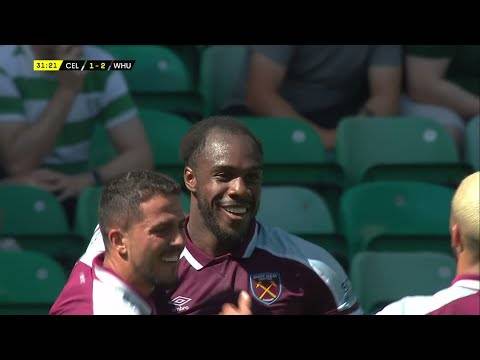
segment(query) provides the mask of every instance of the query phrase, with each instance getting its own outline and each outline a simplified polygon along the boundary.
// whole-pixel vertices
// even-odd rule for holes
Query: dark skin
[[[198,157],[192,167],[187,166],[184,171],[184,181],[191,194],[190,218],[188,225],[188,231],[193,242],[206,254],[216,257],[227,254],[240,245],[245,240],[255,223],[255,216],[259,206],[262,175],[262,160],[254,141],[246,135],[240,134],[226,134],[214,129],[208,134],[205,149]]]

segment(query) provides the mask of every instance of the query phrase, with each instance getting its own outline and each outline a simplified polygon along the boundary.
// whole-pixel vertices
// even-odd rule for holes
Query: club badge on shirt
[[[276,272],[268,272],[262,273],[250,274],[250,284],[251,292],[255,299],[266,305],[270,305],[274,303],[280,297],[282,289],[280,274]]]

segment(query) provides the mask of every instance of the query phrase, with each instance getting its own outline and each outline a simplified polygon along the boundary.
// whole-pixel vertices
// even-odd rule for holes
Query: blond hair
[[[458,224],[464,246],[478,258],[480,257],[480,224],[479,220],[480,214],[479,204],[480,184],[480,172],[473,173],[464,179],[456,191],[452,201],[452,219],[454,223]]]

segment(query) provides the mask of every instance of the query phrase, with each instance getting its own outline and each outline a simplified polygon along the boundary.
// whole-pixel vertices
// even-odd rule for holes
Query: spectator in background
[[[110,55],[97,47],[69,45],[0,46],[0,148],[1,160],[10,179],[21,178],[23,183],[33,184],[55,193],[67,209],[71,220],[75,202],[71,201],[87,186],[101,184],[124,172],[135,169],[149,169],[153,166],[152,154],[142,125],[121,72],[33,72],[33,59],[113,59]],[[87,169],[90,143],[96,123],[106,126],[119,155],[107,164],[96,169]]]
[[[480,45],[406,45],[406,76],[408,97],[402,98],[401,105],[403,114],[407,115],[428,117],[442,124],[452,135],[458,144],[462,144],[463,140],[466,122],[480,114]]]
[[[457,275],[453,282],[452,286],[439,292],[432,296],[423,296],[407,297],[388,306],[377,314],[382,315],[480,315],[480,223],[479,219],[480,213],[480,171],[465,178],[458,188],[453,198],[450,222],[451,245],[457,260]]]
[[[336,139],[336,128],[342,117],[355,115],[386,116],[397,114],[401,85],[401,48],[397,45],[253,45],[248,48],[247,65],[244,70],[233,96],[227,103],[222,113],[230,115],[245,115],[291,117],[311,123],[321,137],[326,148],[334,149]]]

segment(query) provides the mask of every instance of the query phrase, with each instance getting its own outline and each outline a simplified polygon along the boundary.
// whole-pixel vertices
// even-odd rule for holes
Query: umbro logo
[[[191,298],[180,296],[178,296],[176,297],[170,301],[170,304],[176,306],[176,312],[188,310],[190,308],[187,306],[183,306],[192,300]]]

